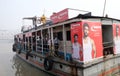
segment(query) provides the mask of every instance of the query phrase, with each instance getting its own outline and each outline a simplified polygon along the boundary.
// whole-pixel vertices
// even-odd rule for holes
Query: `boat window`
[[[63,36],[62,32],[57,32],[57,35],[59,40],[63,40]]]
[[[28,38],[26,36],[26,42],[28,42]]]
[[[23,35],[23,40],[25,43],[25,35]]]
[[[106,55],[113,54],[114,53],[113,48],[114,44],[113,41],[113,33],[111,32],[113,32],[112,28],[113,30],[112,25],[102,25],[102,38],[103,42],[102,40],[103,44],[103,55],[105,56]]]
[[[29,37],[29,41],[31,44],[31,37]]]
[[[71,32],[70,31],[66,31],[66,37],[67,35],[66,40],[69,41],[71,40]]]
[[[35,44],[36,41],[35,37],[33,37],[33,41]]]

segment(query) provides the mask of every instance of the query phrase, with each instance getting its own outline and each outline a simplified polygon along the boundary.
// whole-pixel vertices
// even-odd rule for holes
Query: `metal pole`
[[[47,38],[50,38],[50,29],[48,27],[48,31],[49,37]]]
[[[89,13],[89,11],[82,10],[70,8],[67,9],[78,11],[87,12]]]
[[[103,13],[103,18],[104,16],[106,4],[106,0],[105,0],[104,4]]]
[[[64,45],[63,43],[64,53],[64,58],[66,61],[66,39],[65,32],[65,28],[63,24],[63,39]]]
[[[43,54],[43,39],[42,28],[41,31],[41,37],[42,49],[42,56]]]
[[[36,44],[36,53],[37,51],[37,31],[35,32]]]
[[[26,50],[26,35],[25,37],[25,52]]]
[[[54,43],[53,32],[53,28],[51,28],[51,53],[53,53],[54,47]]]
[[[31,49],[33,52],[33,37],[31,35]]]
[[[29,43],[30,45],[29,39],[29,35],[28,38],[28,42],[27,47],[28,45],[28,51],[30,51],[30,49],[29,46],[30,48]]]
[[[51,36],[52,44],[54,47],[54,42],[53,39],[54,41],[53,34],[53,28],[51,28]]]

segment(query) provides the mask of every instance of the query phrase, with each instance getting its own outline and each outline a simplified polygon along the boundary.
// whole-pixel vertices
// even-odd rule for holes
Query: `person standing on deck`
[[[49,37],[48,42],[48,49],[51,50],[51,39]]]
[[[84,56],[83,59],[84,61],[88,61],[92,60],[92,50],[94,53],[93,54],[93,58],[97,57],[96,56],[96,49],[95,45],[94,40],[89,37],[89,32],[90,28],[88,24],[86,23],[84,23],[83,26],[83,30],[84,34],[83,39],[83,52]]]
[[[58,51],[59,45],[59,38],[58,40],[57,35],[54,40],[54,44],[55,54],[58,55]]]

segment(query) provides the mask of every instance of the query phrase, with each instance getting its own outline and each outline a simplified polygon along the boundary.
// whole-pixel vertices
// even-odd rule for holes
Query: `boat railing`
[[[113,41],[109,41],[111,42],[104,42],[103,44],[104,48],[114,47],[112,46],[114,46]]]
[[[114,42],[112,41],[108,42],[104,42],[103,45],[104,46],[103,51],[104,56],[111,54],[114,54],[113,48],[114,46]]]

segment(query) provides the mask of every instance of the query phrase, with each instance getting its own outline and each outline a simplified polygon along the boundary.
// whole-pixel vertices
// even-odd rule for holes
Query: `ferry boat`
[[[34,23],[33,24],[34,27],[29,27],[26,31],[25,28],[22,28],[21,33],[15,35],[14,38],[13,51],[16,52],[17,56],[24,60],[25,61],[40,69],[51,74],[59,76],[112,76],[118,73],[120,73],[120,21],[119,19],[109,18],[107,15],[106,17],[94,16],[91,15],[91,12],[86,11],[82,11],[86,13],[80,13],[81,10],[67,8],[50,16],[50,19],[47,19],[44,15],[40,18],[36,17],[26,17],[22,19],[25,20],[30,20]]]

